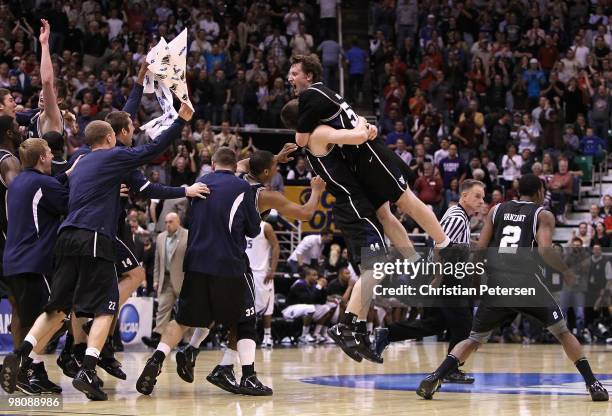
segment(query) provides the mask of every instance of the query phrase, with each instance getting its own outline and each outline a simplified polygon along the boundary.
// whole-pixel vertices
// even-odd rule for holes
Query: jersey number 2
[[[509,225],[504,227],[502,231],[503,237],[500,242],[499,253],[516,253],[521,235],[521,227],[512,225]]]

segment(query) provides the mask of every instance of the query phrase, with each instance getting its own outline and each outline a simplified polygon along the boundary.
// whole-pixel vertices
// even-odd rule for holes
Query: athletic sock
[[[304,336],[308,335],[310,330],[310,326],[303,326],[302,336]]]
[[[154,352],[153,356],[157,361],[161,361],[162,362],[165,360],[166,356],[170,354],[171,351],[171,347],[163,342],[159,342],[155,352]]]
[[[356,322],[355,328],[355,332],[364,334],[367,333],[367,325],[365,320],[360,320]]]
[[[435,372],[437,373],[439,378],[443,378],[457,370],[457,369],[460,364],[458,359],[452,354],[448,354],[445,359]]]
[[[43,362],[43,356],[35,353],[33,350],[29,355],[29,356],[32,360],[32,363],[35,364]]]
[[[254,340],[245,338],[238,340],[237,345],[237,350],[240,361],[243,367],[247,365],[250,365],[254,363],[256,350],[256,344]]]
[[[319,335],[323,326],[324,325],[318,324],[317,324],[314,331],[313,336],[315,336],[315,337]]]
[[[88,370],[94,370],[99,358],[100,352],[98,349],[92,347],[88,347],[85,352],[85,355],[83,361],[83,368],[84,368]]]
[[[435,246],[436,248],[440,248],[441,249],[447,247],[450,243],[451,241],[449,237],[447,235],[445,239],[445,240],[439,243],[436,243]]]
[[[584,357],[579,359],[574,363],[576,367],[584,379],[587,385],[590,385],[597,381],[592,371],[589,363],[587,359]]]
[[[251,365],[242,365],[242,377],[248,377],[254,374],[255,372],[254,368],[254,364],[249,364]]]
[[[353,328],[357,319],[357,316],[354,314],[349,312],[345,312],[343,323],[351,328]]]
[[[373,322],[367,322],[366,325],[367,332],[369,333],[373,332],[374,325]]]
[[[199,349],[200,345],[208,335],[210,331],[208,328],[196,328],[193,334],[189,343],[189,345],[193,347],[194,348]]]
[[[272,333],[271,335],[271,328],[264,328],[264,336],[267,337],[271,337]]]
[[[224,366],[233,366],[235,361],[238,354],[238,352],[229,348],[228,347],[225,351],[221,361],[219,365]]]
[[[37,340],[31,335],[29,334],[25,337],[24,341],[19,348],[17,348],[14,352],[19,355],[22,356],[26,357],[30,354],[37,344]]]

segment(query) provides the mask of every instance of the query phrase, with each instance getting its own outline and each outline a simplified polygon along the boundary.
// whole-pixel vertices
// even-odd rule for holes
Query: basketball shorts
[[[540,285],[535,286],[539,306],[530,307],[526,306],[513,307],[497,306],[494,302],[491,297],[485,296],[481,300],[474,318],[471,333],[471,337],[477,333],[485,342],[490,335],[491,331],[498,327],[510,322],[520,313],[531,317],[547,328],[558,326],[566,320],[561,308],[556,300],[540,280]]]
[[[255,290],[255,308],[257,315],[261,315],[265,316],[272,315],[274,310],[275,294],[273,281],[268,283],[263,283],[268,272],[253,271],[253,275]]]
[[[383,139],[375,139],[377,140],[368,141],[359,147],[356,170],[359,182],[366,193],[368,198],[373,205],[377,209],[387,202],[396,202],[404,193],[408,188],[408,182],[409,178],[405,172],[405,164],[399,156],[385,145]]]
[[[48,304],[43,309],[48,312],[62,311],[68,315],[73,309],[78,317],[93,317],[97,315],[114,315],[117,310],[119,299],[118,283],[115,265],[112,261],[103,258],[79,255],[75,256],[60,255],[56,257],[56,266],[51,287],[51,293]]]
[[[291,305],[282,310],[282,314],[284,318],[288,320],[297,319],[301,318],[308,315],[312,315],[313,320],[317,321],[321,319],[328,313],[338,305],[333,302],[329,302],[325,304],[297,304]]]
[[[255,291],[253,277],[250,270],[240,276],[218,276],[196,272],[186,272],[178,301],[176,320],[179,324],[192,327],[207,327],[212,323],[230,325],[255,319],[256,312],[255,305]]]
[[[44,275],[39,273],[25,273],[4,277],[3,280],[10,289],[10,293],[15,297],[17,310],[20,320],[21,328],[30,328],[34,323],[40,314],[44,313],[44,307],[49,300],[50,288],[49,283]]]
[[[116,253],[117,259],[115,263],[118,275],[120,279],[122,275],[140,266],[139,262],[134,253],[135,251],[135,246],[133,241],[131,238],[125,239],[121,239],[118,237],[116,237]]]
[[[350,261],[356,273],[359,274],[363,271],[362,268],[371,268],[373,262],[377,261],[384,257],[387,253],[387,248],[384,237],[384,231],[382,226],[378,220],[373,209],[360,210],[360,208],[369,205],[359,201],[347,201],[337,200],[333,207],[333,214],[336,227],[341,231],[347,247]]]

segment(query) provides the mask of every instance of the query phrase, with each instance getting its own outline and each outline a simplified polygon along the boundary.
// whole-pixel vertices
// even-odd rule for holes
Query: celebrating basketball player
[[[537,298],[545,302],[547,306],[535,307],[503,307],[495,305],[492,297],[486,295],[482,298],[477,311],[469,338],[457,344],[438,368],[421,382],[416,393],[426,399],[431,399],[442,383],[443,379],[452,373],[474,353],[482,344],[486,343],[492,331],[503,323],[513,319],[519,312],[533,318],[544,325],[561,343],[566,354],[572,361],[582,376],[593,401],[608,401],[608,393],[601,383],[596,379],[585,356],[582,346],[568,328],[561,308],[541,280],[541,276],[532,274],[539,269],[539,260],[543,260],[548,266],[561,273],[568,284],[575,282],[576,277],[552,247],[552,237],[555,225],[555,219],[552,213],[544,209],[541,205],[544,200],[545,190],[542,181],[534,174],[525,174],[519,180],[520,200],[505,202],[495,206],[488,215],[478,243],[480,249],[492,248],[496,251],[487,250],[488,286],[499,286],[517,288],[532,288],[535,281]]]

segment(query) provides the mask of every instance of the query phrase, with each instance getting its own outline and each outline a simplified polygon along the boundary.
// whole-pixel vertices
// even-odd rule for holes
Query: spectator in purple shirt
[[[390,132],[385,138],[385,143],[388,147],[392,149],[396,149],[398,139],[403,140],[406,146],[411,150],[414,144],[412,136],[407,132],[405,131],[405,127],[403,121],[399,120],[394,123],[394,131]]]
[[[448,157],[441,160],[439,167],[440,172],[443,179],[444,188],[449,188],[451,180],[455,178],[459,180],[459,183],[461,183],[465,177],[466,173],[465,165],[462,160],[459,156],[456,144],[451,144],[449,148],[449,152]]]

